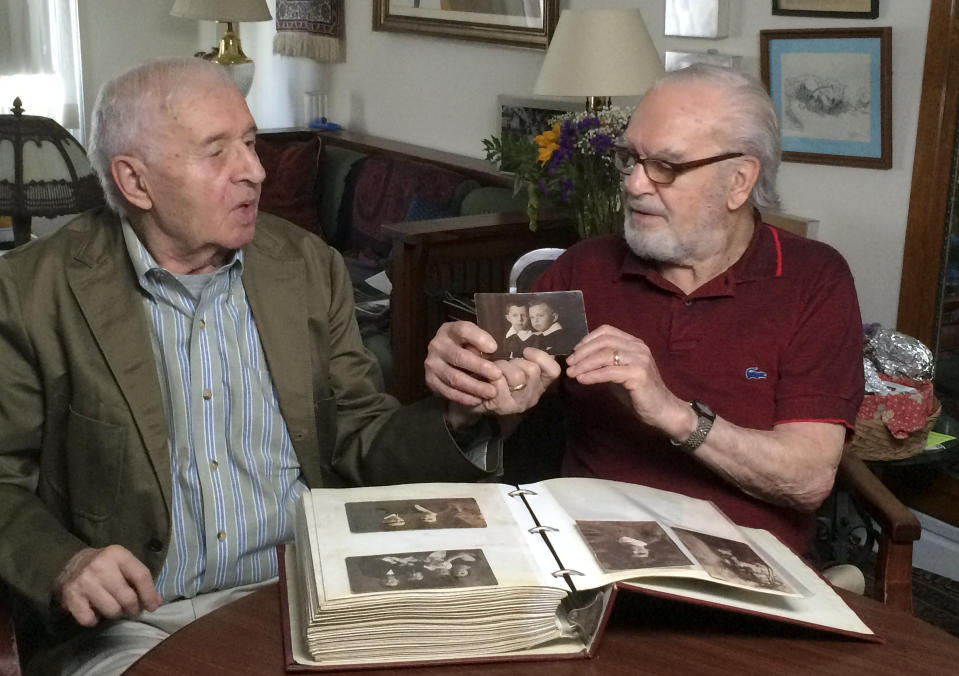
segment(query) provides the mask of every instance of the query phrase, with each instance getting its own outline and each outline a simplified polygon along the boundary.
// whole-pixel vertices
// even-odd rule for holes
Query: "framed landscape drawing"
[[[555,29],[559,14],[559,0],[442,0],[373,0],[373,30],[409,32],[517,46],[545,49]]]
[[[776,30],[760,30],[762,76],[779,114],[784,161],[790,161],[886,169],[892,167],[891,116],[891,27],[871,28]]]
[[[879,0],[772,0],[772,14],[777,15],[807,16],[833,18],[854,18],[865,19],[878,17]]]

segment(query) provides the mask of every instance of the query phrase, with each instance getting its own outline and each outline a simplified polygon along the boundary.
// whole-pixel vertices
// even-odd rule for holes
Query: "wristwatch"
[[[705,403],[697,400],[693,400],[690,405],[698,416],[697,427],[684,441],[677,441],[670,439],[671,444],[684,453],[691,453],[697,449],[705,440],[713,425],[716,415]]]

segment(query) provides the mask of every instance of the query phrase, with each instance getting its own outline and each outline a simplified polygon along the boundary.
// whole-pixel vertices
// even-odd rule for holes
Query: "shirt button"
[[[161,540],[157,538],[153,538],[147,543],[147,547],[149,551],[156,553],[161,552],[163,548],[163,544]]]
[[[206,320],[200,319],[199,322],[199,327],[201,330],[205,329],[206,324],[205,321]]]
[[[225,531],[220,530],[217,534],[217,538],[219,541],[223,541],[226,539],[226,535]]]
[[[216,460],[212,460],[211,459],[210,464],[211,469],[216,470],[218,467],[218,463]]]
[[[687,307],[689,307],[693,305],[693,301],[692,299],[688,299],[684,301],[684,305]]]
[[[208,389],[203,389],[202,394],[203,399],[208,400],[212,399],[212,390]]]

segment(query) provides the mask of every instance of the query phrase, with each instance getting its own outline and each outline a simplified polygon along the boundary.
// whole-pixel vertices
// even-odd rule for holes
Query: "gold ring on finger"
[[[613,355],[613,365],[616,366],[620,366],[621,364],[621,358],[619,352],[614,350]]]
[[[520,391],[526,387],[526,383],[524,382],[514,386],[510,386],[509,389],[512,392]]]

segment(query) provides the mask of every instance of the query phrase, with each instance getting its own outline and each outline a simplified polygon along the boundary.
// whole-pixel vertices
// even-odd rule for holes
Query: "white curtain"
[[[20,97],[25,114],[49,117],[54,119],[74,134],[83,143],[81,113],[83,109],[77,7],[77,0],[0,0],[0,113],[9,114],[15,98]]]

